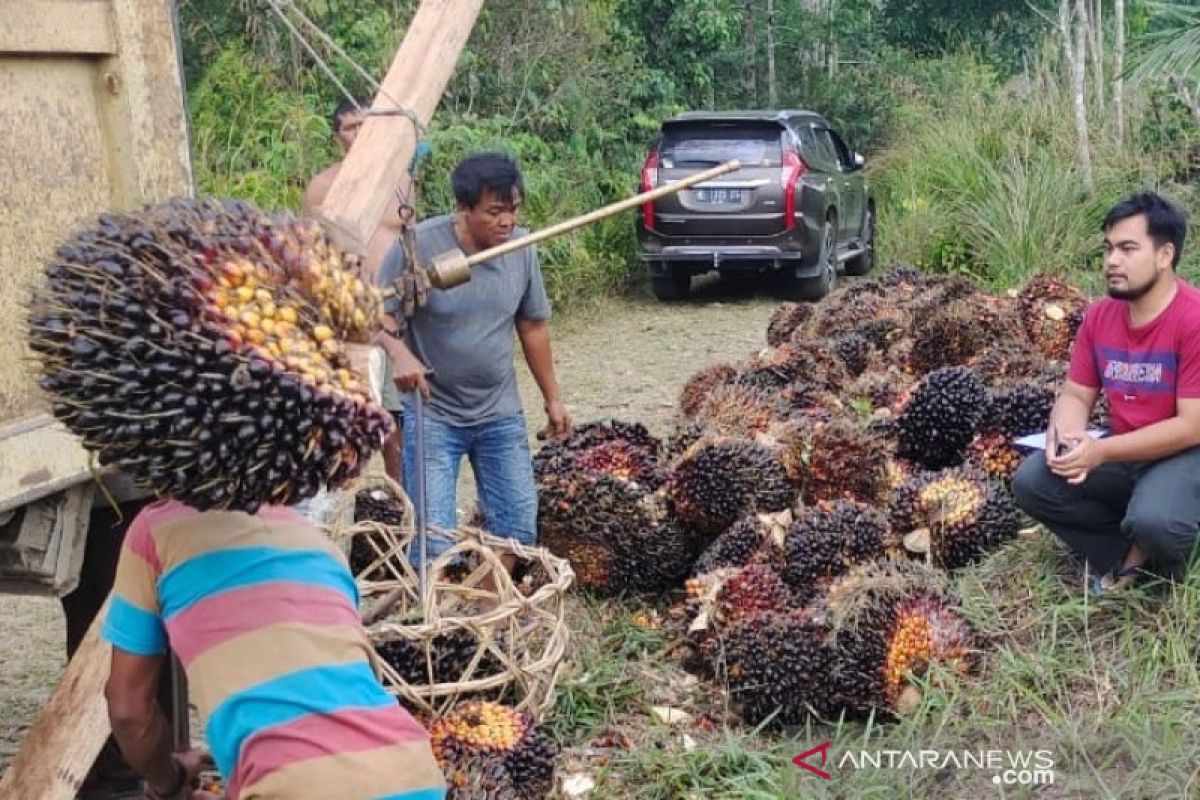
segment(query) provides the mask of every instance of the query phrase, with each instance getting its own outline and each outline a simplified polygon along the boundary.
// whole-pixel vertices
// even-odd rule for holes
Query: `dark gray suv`
[[[744,165],[737,171],[644,206],[636,227],[642,256],[648,267],[655,295],[662,300],[680,300],[688,295],[692,276],[714,270],[726,275],[764,273],[776,276],[788,296],[817,301],[831,290],[839,271],[858,276],[872,269],[874,253],[874,204],[863,173],[864,158],[850,149],[822,116],[806,110],[784,111],[687,112],[665,122],[642,170],[642,191],[655,188],[736,157]]]

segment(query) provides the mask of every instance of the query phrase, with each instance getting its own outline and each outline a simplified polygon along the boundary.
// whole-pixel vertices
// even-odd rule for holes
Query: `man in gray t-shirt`
[[[451,530],[456,524],[456,485],[462,457],[471,460],[487,529],[530,545],[536,538],[537,501],[528,442],[513,360],[514,333],[520,340],[525,359],[543,395],[551,436],[569,432],[571,422],[555,378],[548,326],[550,309],[535,249],[530,247],[474,267],[469,283],[447,290],[430,289],[427,302],[408,322],[403,341],[399,339],[400,302],[394,298],[387,303],[381,342],[392,358],[397,383],[401,389],[421,391],[429,400],[426,418],[426,490],[428,518],[433,526]],[[515,224],[524,186],[517,165],[505,155],[484,152],[462,160],[451,177],[457,204],[456,213],[431,218],[418,225],[415,236],[418,261],[427,266],[439,254],[458,248],[468,255],[493,247],[523,233]],[[404,476],[407,490],[413,495],[415,425],[410,399],[406,402],[404,432]],[[389,287],[406,269],[404,249],[397,242],[380,265],[378,283]],[[449,547],[449,540],[435,535],[430,538],[431,558]]]

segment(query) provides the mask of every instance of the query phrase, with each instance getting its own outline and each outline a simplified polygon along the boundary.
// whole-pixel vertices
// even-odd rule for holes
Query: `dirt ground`
[[[643,297],[613,301],[587,313],[553,322],[553,343],[559,380],[575,422],[614,418],[645,423],[656,434],[668,431],[679,389],[690,374],[713,361],[739,359],[764,346],[766,323],[778,300],[749,288],[730,287],[715,280],[698,285],[692,302],[668,306]],[[0,771],[6,766],[60,674],[63,662],[64,626],[56,599],[0,595]],[[518,369],[531,435],[545,423],[540,394],[522,365]],[[460,507],[471,508],[470,479],[464,479]]]

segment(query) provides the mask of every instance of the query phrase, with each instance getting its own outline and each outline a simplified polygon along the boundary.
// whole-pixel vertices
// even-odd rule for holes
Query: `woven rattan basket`
[[[371,610],[385,595],[400,595],[387,615],[367,629],[377,653],[399,645],[407,654],[410,667],[406,676],[381,657],[377,662],[385,685],[416,713],[433,719],[447,713],[458,700],[482,697],[498,700],[539,717],[552,707],[570,634],[565,622],[565,597],[575,576],[568,562],[539,547],[529,547],[467,526],[447,533],[456,543],[429,564],[425,603],[419,598],[418,573],[408,556],[417,547],[411,504],[398,485],[384,478],[371,488],[390,492],[405,508],[401,526],[364,521],[334,527],[330,533],[348,549],[357,541],[372,557],[359,559],[358,581],[364,609]],[[515,557],[524,580],[514,581],[500,559],[508,554]],[[447,664],[445,641],[452,640],[469,655]]]

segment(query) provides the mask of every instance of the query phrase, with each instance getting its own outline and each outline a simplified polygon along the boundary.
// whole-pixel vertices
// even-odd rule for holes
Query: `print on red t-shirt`
[[[1200,398],[1200,291],[1179,279],[1177,294],[1168,307],[1149,323],[1134,328],[1129,322],[1129,303],[1111,298],[1102,299],[1089,307],[1074,344],[1068,378],[1084,386],[1102,389],[1108,402],[1113,433],[1118,434],[1136,430],[1175,416],[1177,398]]]

